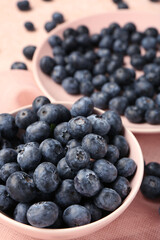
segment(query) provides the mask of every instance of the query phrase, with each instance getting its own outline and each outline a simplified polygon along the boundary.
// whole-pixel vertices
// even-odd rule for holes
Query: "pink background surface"
[[[1,71],[8,70],[13,62],[17,60],[26,62],[30,70],[32,69],[32,63],[24,58],[21,53],[24,46],[31,44],[38,46],[47,34],[43,29],[44,23],[50,19],[53,12],[58,11],[64,13],[66,20],[71,20],[96,13],[100,13],[106,11],[117,11],[116,7],[111,0],[55,0],[51,2],[44,2],[40,0],[30,0],[32,10],[26,13],[18,11],[15,6],[16,2],[15,0],[0,0],[0,68]],[[159,202],[152,202],[145,199],[140,192],[127,210],[116,220],[100,231],[92,235],[81,238],[80,240],[97,240],[132,240],[137,239],[156,240],[160,239],[160,218],[158,211],[160,204]],[[5,91],[2,91],[1,97],[0,112],[4,112],[10,111],[25,104],[29,104],[33,101],[34,97],[39,95],[40,93],[35,84],[31,75],[28,73],[19,78],[4,72],[1,75],[0,85],[1,91],[5,86]],[[146,162],[153,161],[160,162],[160,150],[159,146],[160,138],[159,134],[155,135],[147,134],[145,135],[136,135],[137,138],[142,148],[144,156]],[[149,12],[160,13],[160,3],[152,3],[148,0],[126,0],[132,10]],[[0,240],[32,240],[34,239],[19,234],[0,224]],[[37,29],[35,33],[28,32],[23,28],[23,22],[29,20],[34,22]],[[18,96],[15,101],[14,95],[18,88],[21,80],[26,87]],[[29,88],[34,89],[33,94],[29,94]],[[23,96],[27,93],[27,98]],[[7,80],[7,84],[5,83],[5,79]],[[16,83],[18,87],[14,87]]]

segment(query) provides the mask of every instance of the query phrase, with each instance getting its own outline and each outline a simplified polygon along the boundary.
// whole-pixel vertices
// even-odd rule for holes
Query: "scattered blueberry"
[[[144,114],[142,110],[136,106],[128,106],[125,111],[124,114],[127,119],[131,122],[136,123],[140,123],[144,122],[144,116],[143,116]]]
[[[58,66],[55,66],[51,75],[51,77],[55,82],[60,84],[60,82],[61,84],[63,80],[67,77],[67,73],[65,67],[60,65],[56,65]]]
[[[35,31],[35,28],[33,23],[29,21],[28,21],[24,23],[25,28],[29,31]]]
[[[17,69],[24,70],[28,70],[27,65],[25,63],[21,62],[15,62],[11,65],[11,69]]]
[[[142,194],[147,198],[151,199],[155,199],[160,197],[160,178],[155,176],[149,175],[148,176],[144,176],[141,186],[140,191],[141,189]]]
[[[18,128],[15,123],[15,117],[10,114],[5,113],[1,113],[3,114],[0,114],[0,128],[1,136],[7,139],[11,139],[15,137],[17,133],[18,129]]]
[[[157,162],[152,162],[148,163],[145,167],[145,172],[147,175],[151,175],[155,176],[160,177],[160,164]]]
[[[36,47],[34,46],[28,46],[23,49],[23,53],[26,58],[30,60],[32,60],[34,53],[36,49]]]
[[[25,0],[21,1],[19,1],[17,2],[17,6],[19,10],[24,11],[30,10],[30,5],[29,1]]]
[[[55,28],[56,26],[56,22],[54,21],[48,21],[50,22],[46,22],[44,27],[47,32],[49,32]]]
[[[55,23],[59,24],[64,22],[64,19],[63,14],[59,13],[60,12],[56,12],[54,13],[53,13],[52,17],[54,22],[55,20]]]

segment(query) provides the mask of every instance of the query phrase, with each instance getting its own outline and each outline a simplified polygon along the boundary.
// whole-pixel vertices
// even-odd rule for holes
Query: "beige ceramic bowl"
[[[70,228],[66,229],[42,229],[23,224],[16,221],[8,217],[2,213],[0,213],[0,223],[6,225],[8,229],[9,227],[20,233],[29,236],[33,238],[47,240],[64,240],[76,238],[91,234],[97,231],[106,226],[113,221],[123,213],[131,203],[135,197],[140,187],[143,176],[144,166],[143,158],[142,154],[141,149],[135,137],[130,131],[125,128],[124,133],[125,131],[125,136],[129,144],[130,148],[130,153],[129,157],[131,157],[135,161],[137,165],[137,169],[134,177],[131,182],[131,191],[127,197],[124,201],[122,205],[113,212],[107,216],[97,221],[83,226]],[[64,105],[69,109],[71,108],[72,104],[68,102],[55,102],[60,103]],[[28,106],[21,108],[14,111],[11,114],[15,115],[21,109],[32,106]],[[95,113],[100,114],[103,112],[95,108]]]

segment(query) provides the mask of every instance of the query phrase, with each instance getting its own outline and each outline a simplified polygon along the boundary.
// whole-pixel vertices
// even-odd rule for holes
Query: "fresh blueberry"
[[[49,162],[44,162],[39,165],[38,166],[35,170],[33,176],[34,181],[36,186],[41,192],[48,193],[55,191],[58,186],[60,180],[58,174],[57,170],[54,164],[53,164]]]
[[[27,217],[27,212],[30,206],[29,204],[23,203],[18,203],[14,210],[14,220],[15,220],[22,223],[27,224],[28,224]]]
[[[121,90],[120,86],[116,83],[112,82],[107,82],[109,83],[106,83],[102,86],[101,91],[105,93],[107,93],[108,96],[109,94],[109,98],[111,98],[115,97],[119,95]]]
[[[24,70],[28,70],[27,65],[25,63],[21,62],[15,62],[11,65],[11,69],[17,69]]]
[[[137,44],[134,44],[130,45],[127,49],[127,55],[131,56],[136,54],[140,54],[141,53],[140,48]]]
[[[156,38],[155,38],[151,36],[147,36],[144,38],[143,39],[141,43],[144,49],[148,50],[151,49],[155,49],[156,47]]]
[[[71,169],[76,171],[80,169],[85,168],[88,164],[90,160],[90,156],[88,152],[84,150],[81,146],[77,146],[79,147],[75,147],[68,150],[65,157],[66,162],[69,166]]]
[[[76,71],[76,70],[75,66],[74,68],[72,64],[67,64],[65,67],[66,71],[68,75],[73,76],[73,75]]]
[[[147,110],[145,114],[145,118],[146,122],[153,125],[160,124],[160,109],[149,109],[151,110]]]
[[[102,210],[97,207],[96,206],[94,203],[90,202],[86,202],[84,205],[84,207],[88,209],[91,215],[91,221],[93,222],[98,220],[102,218]]]
[[[60,56],[64,57],[65,55],[65,51],[62,47],[57,45],[58,46],[55,46],[52,50],[53,56],[55,57],[56,56]]]
[[[146,62],[145,57],[139,54],[134,54],[136,55],[132,55],[131,60],[131,65],[137,70],[142,70]]]
[[[122,40],[120,39],[116,39],[113,44],[113,49],[115,53],[116,53],[124,54],[125,56],[128,46],[128,45],[127,41]]]
[[[116,167],[110,162],[104,159],[100,159],[94,162],[93,170],[97,175],[102,182],[106,183],[110,183],[114,181],[117,177],[117,172],[118,174]]]
[[[114,73],[116,70],[117,69],[122,66],[122,62],[121,62],[118,60],[112,60],[108,63],[107,68],[107,72],[110,74]]]
[[[156,57],[156,51],[154,49],[150,49],[146,51],[145,55],[145,59],[147,63],[149,63],[153,62],[153,61]]]
[[[42,228],[47,227],[53,224],[54,224],[58,217],[58,209],[57,205],[53,202],[49,201],[44,201],[46,202],[39,202],[32,205],[30,207],[27,212],[27,219],[30,224],[35,227]]]
[[[92,82],[94,86],[97,90],[100,90],[103,85],[109,81],[108,77],[104,75],[100,74],[95,76],[94,76],[92,80]]]
[[[33,23],[29,21],[28,21],[24,23],[25,28],[29,31],[35,31],[35,28]]]
[[[127,119],[131,122],[136,123],[140,123],[144,122],[144,113],[141,109],[136,106],[128,106],[125,111],[124,114]]]
[[[88,97],[82,97],[73,104],[70,111],[71,111],[71,115],[74,117],[79,116],[84,116],[86,117],[92,114],[93,112],[93,106],[94,108],[93,101]]]
[[[62,82],[62,86],[65,90],[67,93],[71,94],[75,95],[73,94],[78,94],[79,92],[79,84],[77,80],[74,78],[72,77],[69,77],[65,78]]]
[[[17,133],[18,129],[18,128],[15,123],[15,117],[10,114],[5,113],[1,113],[3,114],[0,114],[0,128],[1,136],[5,138],[10,140],[11,139],[15,137]]]
[[[113,34],[116,29],[120,28],[120,25],[116,22],[111,22],[113,23],[109,24],[108,28],[110,32],[110,34]]]
[[[59,124],[55,127],[54,132],[54,138],[58,141],[63,145],[66,145],[69,140],[71,139],[71,135],[68,130],[68,123],[66,122],[64,122]]]
[[[155,103],[154,102],[151,98],[143,96],[138,98],[137,99],[135,103],[135,105],[143,111],[145,112],[146,111],[150,109],[153,109],[155,107]]]
[[[125,89],[123,92],[123,96],[126,97],[129,104],[130,105],[134,104],[136,100],[136,94],[134,89],[132,88],[130,89]]]
[[[25,129],[31,124],[37,121],[37,116],[35,112],[28,108],[24,109],[19,111],[18,112],[15,117],[15,121],[16,125],[20,128]]]
[[[102,158],[106,155],[107,151],[107,144],[105,140],[102,136],[94,134],[90,133],[92,134],[88,134],[83,138],[82,142],[82,146],[86,152],[87,151],[90,154],[91,158],[96,159]]]
[[[15,172],[10,175],[6,182],[6,187],[7,191],[12,199],[13,199],[18,202],[26,203],[30,202],[35,198],[36,194],[36,188],[33,180],[28,174],[24,172],[18,171],[19,172]]]
[[[11,198],[6,189],[6,186],[2,185],[0,185],[0,209],[1,211],[5,211],[11,208],[14,204],[14,200]]]
[[[67,73],[65,67],[60,65],[56,65],[58,66],[55,66],[51,75],[51,78],[57,83],[61,84],[63,80],[67,77]]]
[[[126,97],[122,96],[118,96],[113,98],[109,101],[109,109],[114,111],[121,115],[123,115],[125,110],[128,105],[128,101]]]
[[[103,209],[107,211],[111,212],[113,211],[121,205],[121,200],[122,202],[120,195],[114,190],[110,188],[103,188],[100,193],[96,196],[94,202],[97,207],[101,209]]]
[[[18,9],[22,11],[26,11],[30,10],[30,5],[29,1],[25,0],[21,1],[18,1],[17,4]]]
[[[96,61],[97,57],[97,54],[92,50],[88,50],[90,51],[87,51],[84,55],[86,59],[93,62]]]
[[[53,69],[55,65],[55,63],[54,59],[48,56],[45,56],[41,58],[40,61],[40,67],[43,73],[48,74],[46,75],[50,75],[51,74]]]
[[[125,137],[121,135],[116,135],[113,139],[113,145],[115,145],[118,149],[120,154],[120,158],[128,156],[129,152],[129,145]]]
[[[71,179],[65,179],[61,184],[57,191],[56,191],[55,195],[55,199],[58,204],[62,207],[65,208],[71,205],[75,204],[79,204],[81,200],[81,196],[76,190],[74,186],[74,181]]]
[[[128,4],[122,1],[118,3],[118,9],[128,9],[129,8]]]
[[[116,165],[118,172],[119,175],[124,177],[128,177],[132,176],[135,172],[137,167],[135,161],[133,159],[125,157],[124,157],[119,160],[118,161]]]
[[[91,42],[93,46],[97,47],[101,38],[100,34],[93,34],[89,37],[91,38]]]
[[[160,164],[157,162],[152,162],[148,163],[145,167],[145,172],[147,175],[151,175],[155,176],[160,177]]]
[[[49,124],[56,124],[60,122],[60,115],[61,113],[59,105],[54,104],[50,103],[48,104],[46,104],[40,107],[37,113],[37,115],[40,120],[40,121],[44,121]]]
[[[49,32],[55,28],[56,26],[56,22],[54,21],[48,21],[50,22],[46,22],[44,26],[45,30],[48,32]]]
[[[50,103],[50,101],[47,97],[43,96],[39,96],[37,97],[36,97],[32,103],[32,107],[34,112],[37,112],[41,106],[46,105],[44,104]]]
[[[157,72],[150,72],[146,73],[145,77],[146,81],[150,82],[152,85],[156,87],[160,85],[160,74]]]
[[[117,84],[122,85],[128,85],[133,82],[131,81],[133,80],[131,70],[128,69],[128,68],[120,67],[122,68],[118,68],[115,72],[115,79]]]
[[[85,81],[87,82],[81,82],[80,85],[80,93],[85,96],[89,96],[94,92],[94,88],[93,84],[89,81]]]
[[[160,178],[155,176],[149,175],[148,176],[144,176],[141,186],[140,191],[141,189],[142,194],[147,198],[151,199],[155,199],[160,197]]]
[[[149,36],[154,37],[156,38],[158,35],[158,30],[157,29],[153,27],[151,27],[147,28],[144,32],[145,36]]]
[[[134,86],[135,91],[138,96],[144,96],[152,98],[154,94],[154,89],[152,84],[146,80],[142,81],[135,81]]]
[[[50,162],[56,165],[61,158],[63,157],[64,153],[63,147],[62,147],[61,143],[54,139],[50,138],[46,139],[40,144],[40,147],[39,147],[44,161],[49,162]]]
[[[101,184],[99,179],[95,172],[89,169],[86,168],[84,169],[79,170],[77,174],[74,179],[74,185],[76,190],[82,195],[87,197],[91,197],[96,195],[99,191],[101,188]]]
[[[95,92],[91,95],[91,99],[94,105],[94,107],[96,107],[102,109],[107,109],[108,105],[109,99],[110,98],[108,94],[104,92]]]
[[[90,49],[91,47],[91,40],[89,35],[87,34],[81,34],[77,36],[76,40],[79,46],[79,47],[83,47],[85,49]]]
[[[72,28],[66,28],[63,32],[63,37],[66,38],[70,36],[77,36],[77,34],[78,34],[76,30]]]
[[[60,104],[56,104],[56,108],[57,106],[58,108],[59,113],[58,122],[68,122],[71,118],[71,113],[70,112],[64,105]]]
[[[34,46],[28,46],[23,49],[23,53],[26,58],[30,60],[32,60],[34,53],[36,49],[36,47]]]
[[[90,71],[86,70],[79,70],[75,72],[74,77],[77,81],[81,83],[82,82],[91,81],[92,80],[92,76]]]
[[[106,72],[106,64],[102,62],[99,62],[95,64],[93,68],[93,73],[94,75],[105,74]]]
[[[139,32],[135,31],[137,32],[133,32],[131,36],[131,42],[135,44],[139,44],[137,45],[141,44],[141,40],[143,39],[143,33]]]
[[[128,179],[122,176],[118,176],[118,177],[114,183],[113,182],[112,188],[119,194],[122,199],[126,198],[130,192],[131,190],[130,181],[129,183]]]
[[[48,38],[48,42],[53,49],[55,46],[61,46],[62,44],[62,39],[57,35],[52,35]]]
[[[89,34],[89,30],[87,26],[85,25],[82,25],[78,26],[78,28],[76,30],[78,34]]]
[[[6,181],[11,174],[17,171],[20,171],[20,169],[19,165],[15,162],[10,162],[12,163],[7,163],[3,165],[0,169],[0,179],[2,179],[5,183]]]
[[[113,145],[108,145],[107,154],[105,156],[106,159],[113,164],[115,164],[119,158],[119,151],[117,147]]]
[[[107,35],[103,37],[100,41],[98,46],[100,47],[98,48],[111,49],[112,48],[113,40],[111,36],[109,35]]]
[[[101,136],[105,135],[109,132],[110,128],[110,126],[107,120],[102,117],[102,116],[94,114],[93,114],[88,117],[88,118],[92,125],[92,132],[98,135],[102,135]]]
[[[66,151],[72,148],[76,147],[81,146],[81,142],[79,140],[75,139],[72,139],[68,141],[66,147],[65,145],[65,149]]]
[[[52,16],[53,21],[54,21],[58,24],[60,24],[64,22],[64,17],[62,13],[58,12],[54,12]]]
[[[115,40],[119,39],[123,41],[124,42],[128,42],[129,40],[129,32],[126,30],[122,28],[116,28],[113,32],[113,39]]]
[[[65,209],[65,211],[63,213],[63,219],[66,224],[70,227],[75,227],[87,224],[91,222],[91,215],[88,209],[80,205],[75,204],[73,205],[72,205]]]
[[[159,72],[159,68],[157,64],[153,63],[148,63],[150,64],[146,64],[143,69],[144,73],[146,74],[150,72],[155,72],[157,68]]]
[[[55,56],[54,57],[55,63],[56,65],[65,66],[65,60],[63,56],[59,55]],[[65,68],[65,69],[67,73],[66,66]]]
[[[3,148],[5,149],[1,149],[0,152],[0,168],[5,164],[7,163],[16,162],[17,158],[17,154],[16,150],[15,150],[11,148]]]
[[[130,34],[136,31],[136,26],[133,22],[129,22],[127,23],[123,26],[123,30],[124,29],[130,33]]]
[[[66,158],[62,158],[58,163],[57,166],[57,170],[60,177],[60,178],[65,179],[73,179],[75,177],[76,173],[70,168],[65,159]]]

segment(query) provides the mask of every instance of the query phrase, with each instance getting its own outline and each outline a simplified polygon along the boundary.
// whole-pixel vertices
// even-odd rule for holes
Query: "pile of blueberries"
[[[123,134],[124,131],[120,116],[116,112],[109,110],[100,115],[94,112],[93,103],[91,99],[87,97],[83,97],[77,101],[72,105],[71,110],[60,104],[54,104],[50,103],[49,99],[43,96],[39,96],[32,102],[32,108],[27,108],[19,111],[15,116],[5,113],[0,115],[0,131],[1,135],[0,140],[1,147],[0,154],[0,210],[17,221],[37,227],[42,228],[61,228],[79,226],[93,222],[109,214],[119,207],[131,191],[130,181],[136,172],[136,164],[134,160],[129,157],[130,146]]]
[[[157,55],[160,45],[160,35],[157,29],[153,27],[149,27],[143,32],[138,31],[134,23],[130,22],[121,27],[118,23],[111,23],[107,28],[103,28],[100,33],[94,34],[90,34],[87,26],[81,25],[77,29],[69,28],[65,29],[63,33],[63,39],[57,35],[53,35],[48,38],[48,42],[52,49],[53,57],[47,56],[43,56],[40,61],[40,67],[43,72],[51,77],[56,83],[61,84],[67,93],[72,94],[80,94],[90,97],[94,103],[94,106],[103,109],[109,109],[114,110],[120,114],[125,116],[128,120],[134,123],[141,123],[146,122],[150,124],[160,124],[160,59]],[[133,68],[129,68],[125,67],[126,55],[130,62]],[[137,79],[135,70],[139,70],[143,71],[141,76]],[[146,52],[143,55],[142,50]]]

